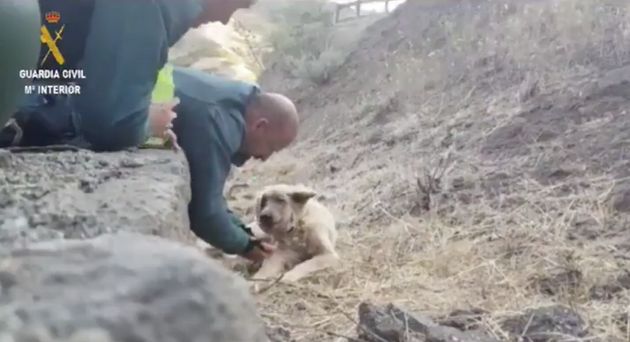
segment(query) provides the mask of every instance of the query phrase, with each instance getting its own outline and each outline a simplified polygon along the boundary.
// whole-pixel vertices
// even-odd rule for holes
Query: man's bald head
[[[254,113],[261,117],[267,118],[272,126],[278,132],[282,132],[286,135],[293,136],[297,135],[298,123],[298,115],[297,110],[293,102],[284,95],[276,93],[261,93],[252,103],[252,108]]]
[[[247,109],[246,117],[245,152],[255,158],[265,160],[272,154],[286,147],[295,140],[298,132],[299,119],[297,110],[293,102],[288,98],[281,94],[265,92],[261,92],[252,100]]]

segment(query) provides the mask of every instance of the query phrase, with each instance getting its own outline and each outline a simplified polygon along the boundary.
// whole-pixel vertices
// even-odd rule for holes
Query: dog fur
[[[320,270],[337,266],[340,259],[335,249],[337,234],[335,218],[329,210],[315,198],[317,194],[314,190],[302,185],[275,184],[264,188],[256,197],[256,226],[276,243],[277,248],[272,255],[263,262],[259,270],[253,275],[252,279],[275,279],[284,273],[281,282],[295,282]]]

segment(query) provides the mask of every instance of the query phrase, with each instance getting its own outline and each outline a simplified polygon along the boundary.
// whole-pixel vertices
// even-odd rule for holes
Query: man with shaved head
[[[180,102],[174,109],[178,116],[173,122],[173,129],[189,163],[192,197],[188,208],[191,228],[199,238],[228,254],[236,254],[254,261],[261,261],[272,252],[272,246],[255,239],[247,232],[245,224],[229,210],[223,195],[224,185],[232,165],[241,166],[248,160],[252,158],[264,161],[274,153],[283,149],[293,142],[298,132],[298,113],[292,101],[280,94],[264,92],[256,85],[227,79],[191,69],[176,67],[173,72],[176,94]]]
[[[246,123],[246,132],[242,147],[251,157],[264,161],[274,152],[283,148],[294,139],[297,133],[297,113],[294,105],[289,99],[282,95],[273,93],[262,93],[254,97],[247,110]]]

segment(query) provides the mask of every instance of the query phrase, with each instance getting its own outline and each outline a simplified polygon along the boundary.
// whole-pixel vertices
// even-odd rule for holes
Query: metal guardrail
[[[335,24],[341,22],[361,18],[361,9],[363,4],[380,2],[384,3],[385,13],[390,13],[390,3],[396,0],[357,0],[352,2],[342,3],[337,3],[335,9],[334,22]],[[342,11],[347,8],[354,8],[355,15],[347,18],[341,18],[340,16]]]

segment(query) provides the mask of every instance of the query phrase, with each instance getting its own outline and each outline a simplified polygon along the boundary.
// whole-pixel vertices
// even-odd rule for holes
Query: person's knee
[[[135,115],[117,122],[109,122],[102,120],[97,120],[83,121],[78,124],[81,136],[88,142],[93,150],[98,151],[118,151],[139,146],[144,143],[147,137],[147,121],[146,116]]]

